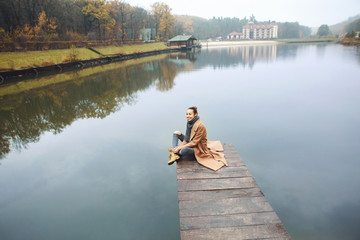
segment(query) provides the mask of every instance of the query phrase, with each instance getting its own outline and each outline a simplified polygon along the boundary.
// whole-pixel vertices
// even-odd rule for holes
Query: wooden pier
[[[232,144],[223,144],[225,157],[229,165],[215,172],[200,165],[195,161],[190,161],[184,160],[177,163],[178,197],[179,201],[180,222],[181,240],[217,240],[262,239],[291,239],[289,235],[275,212],[267,201],[241,158]]]

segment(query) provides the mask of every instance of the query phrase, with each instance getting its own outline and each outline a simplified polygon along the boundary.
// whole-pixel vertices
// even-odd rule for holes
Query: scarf
[[[187,122],[187,127],[185,137],[185,141],[188,142],[190,141],[190,137],[192,128],[196,121],[200,119],[198,115],[196,116],[191,120]]]

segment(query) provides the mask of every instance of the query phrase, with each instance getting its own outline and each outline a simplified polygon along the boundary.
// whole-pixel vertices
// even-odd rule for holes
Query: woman
[[[181,156],[191,156],[195,157],[198,162],[202,165],[215,171],[216,171],[225,165],[227,166],[227,164],[223,154],[215,151],[219,150],[223,150],[220,141],[212,142],[207,142],[207,133],[206,129],[204,125],[201,121],[198,115],[197,107],[189,107],[186,113],[187,123],[187,127],[185,135],[178,131],[175,131],[173,135],[173,147],[171,155],[172,156],[168,164],[171,164],[177,159]],[[180,140],[182,144],[178,145],[178,140]]]

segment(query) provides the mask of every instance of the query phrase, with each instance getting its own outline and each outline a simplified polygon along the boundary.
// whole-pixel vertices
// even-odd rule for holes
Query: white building
[[[235,32],[235,31],[227,35],[227,39],[230,40],[234,40],[243,39],[242,34],[243,36],[243,34],[239,32]]]
[[[243,27],[242,39],[274,39],[278,38],[278,25],[275,23],[265,23],[255,24],[252,22],[250,22],[244,26]]]

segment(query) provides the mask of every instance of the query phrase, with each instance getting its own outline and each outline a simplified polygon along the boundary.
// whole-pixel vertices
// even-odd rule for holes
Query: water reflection
[[[360,65],[360,47],[356,47],[356,50],[355,50],[358,62]],[[353,47],[349,47],[351,50],[352,52]]]
[[[111,64],[66,75],[58,75],[44,87],[31,88],[26,86],[39,85],[49,80],[44,78],[12,89],[14,93],[5,95],[0,88],[1,112],[1,144],[3,156],[8,157],[0,169],[0,230],[0,239],[56,239],[64,238],[77,239],[180,239],[176,184],[176,168],[166,166],[166,150],[170,141],[169,132],[174,130],[174,126],[183,126],[183,112],[178,110],[193,104],[201,107],[201,115],[208,126],[210,139],[218,138],[235,145],[264,193],[294,239],[359,239],[360,196],[358,191],[354,191],[354,184],[360,181],[359,150],[359,83],[359,48],[336,45],[279,45],[273,46],[244,46],[238,48],[202,49],[200,53],[170,54],[155,58],[139,60],[130,65]],[[40,138],[25,151],[6,155],[17,143],[21,147]],[[77,118],[107,118],[105,119],[87,119],[74,122]],[[55,136],[46,132],[62,133]]]
[[[256,62],[272,62],[279,58],[295,57],[299,46],[289,45],[275,45],[242,46],[221,48],[205,49],[198,51],[175,53],[159,56],[150,60],[133,65],[121,67],[118,63],[72,73],[60,74],[56,76],[43,78],[26,82],[25,85],[32,86],[33,82],[37,84],[56,78],[57,84],[50,84],[45,87],[31,88],[20,93],[5,95],[0,93],[1,106],[0,111],[0,120],[2,124],[0,128],[0,158],[2,158],[13,149],[19,150],[29,143],[38,141],[41,134],[47,131],[58,133],[75,120],[81,118],[103,118],[121,109],[124,104],[130,104],[136,101],[136,93],[153,85],[160,91],[167,91],[173,88],[176,75],[180,72],[203,68],[209,66],[213,68],[233,67],[239,65],[252,69]]]
[[[160,91],[167,91],[173,87],[176,74],[179,72],[192,69],[194,58],[194,53],[186,53],[182,54],[173,54],[166,56],[161,56],[159,60],[148,61],[143,63],[124,67],[118,67],[114,69],[106,71],[99,71],[83,77],[78,77],[78,72],[72,73],[74,80],[29,90],[21,93],[1,96],[0,120],[2,124],[0,128],[0,157],[2,158],[13,149],[19,150],[24,147],[29,143],[38,141],[41,134],[47,131],[58,133],[77,119],[84,118],[103,118],[114,112],[119,111],[124,104],[133,104],[136,100],[136,93],[146,89],[153,85]],[[42,79],[32,81],[42,82]],[[112,64],[116,67],[120,64]],[[90,69],[82,71],[93,71]]]
[[[293,60],[296,56],[298,51],[303,46],[299,45],[275,44],[270,44],[268,45],[248,45],[228,47],[216,48],[205,48],[201,51],[201,55],[200,55],[195,63],[195,68],[201,68],[205,66],[210,66],[214,69],[228,67],[244,66],[242,68],[248,68],[252,69],[256,62],[265,62],[270,63],[280,58],[284,59],[293,58]]]
[[[321,44],[320,44],[316,46],[316,53],[318,58],[321,59],[325,56],[326,46],[327,45]]]

